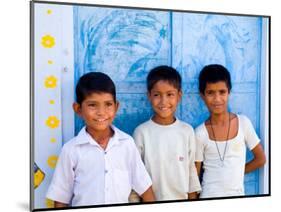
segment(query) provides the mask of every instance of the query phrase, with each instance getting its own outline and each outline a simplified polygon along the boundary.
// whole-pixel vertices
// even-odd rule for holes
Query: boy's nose
[[[97,111],[98,116],[99,115],[103,115],[105,112],[105,108],[103,107],[99,107]]]
[[[165,96],[162,96],[160,99],[160,103],[162,104],[166,103],[167,99]]]
[[[219,101],[220,100],[220,96],[219,93],[215,93],[214,98],[215,101]]]

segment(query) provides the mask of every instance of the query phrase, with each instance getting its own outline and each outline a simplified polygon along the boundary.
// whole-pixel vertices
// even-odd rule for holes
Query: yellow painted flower
[[[55,143],[57,141],[56,138],[51,138],[50,141],[51,143]]]
[[[53,61],[52,60],[48,60],[48,64],[51,65],[53,64]]]
[[[56,77],[51,75],[51,76],[46,77],[45,80],[45,87],[48,88],[54,88],[58,85],[57,84],[58,79]]]
[[[48,9],[47,12],[47,13],[49,16],[52,12],[52,10]]]
[[[53,129],[58,127],[60,123],[60,120],[55,116],[49,116],[47,120],[46,121],[46,125],[51,128]]]
[[[50,105],[51,104],[55,104],[55,101],[53,100],[49,100]]]
[[[47,198],[46,197],[45,204],[47,208],[54,208],[54,201]]]
[[[43,47],[48,48],[52,48],[55,44],[55,38],[50,35],[46,35],[41,38],[41,43]]]
[[[47,161],[47,165],[48,164],[50,168],[54,169],[56,165],[58,158],[58,156],[56,155],[53,155],[49,156],[49,157]]]

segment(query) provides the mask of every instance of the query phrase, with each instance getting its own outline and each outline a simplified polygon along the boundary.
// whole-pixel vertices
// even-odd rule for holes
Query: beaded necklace
[[[223,167],[224,166],[224,162],[227,146],[228,142],[227,142],[229,138],[230,124],[230,113],[229,116],[229,124],[228,128],[226,141],[225,144],[223,156],[222,157],[218,147],[216,138],[213,128],[211,118],[210,119],[211,128],[214,138],[217,151],[221,162],[221,166]]]

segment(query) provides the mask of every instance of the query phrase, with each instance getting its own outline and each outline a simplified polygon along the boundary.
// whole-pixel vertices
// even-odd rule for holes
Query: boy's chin
[[[104,131],[109,129],[110,127],[111,126],[107,124],[105,125],[99,125],[89,126],[92,130],[97,131]]]
[[[164,115],[160,115],[158,114],[154,117],[159,120],[166,121],[174,120],[174,116],[175,118],[174,114]]]
[[[226,110],[220,110],[216,109],[218,110],[215,109],[209,112],[214,115],[219,115],[223,114],[227,112]]]

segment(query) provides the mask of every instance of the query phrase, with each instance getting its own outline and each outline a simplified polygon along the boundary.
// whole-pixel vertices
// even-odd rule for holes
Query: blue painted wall
[[[92,71],[102,71],[110,75],[117,85],[117,95],[121,106],[114,124],[131,135],[136,126],[150,118],[152,111],[146,96],[146,88],[145,79],[148,72],[153,67],[164,64],[174,66],[182,74],[184,96],[177,112],[178,117],[196,127],[208,117],[208,113],[198,93],[197,80],[199,72],[204,65],[212,63],[219,63],[225,65],[231,72],[233,83],[233,90],[231,95],[229,108],[232,112],[245,114],[249,117],[258,133],[260,129],[259,123],[260,103],[259,91],[260,85],[260,67],[262,18],[250,17],[200,14],[196,13],[185,13],[141,10],[82,7],[74,7],[75,73],[75,80],[85,73]],[[257,194],[259,190],[259,175],[257,171],[245,176],[246,194]],[[76,116],[75,125],[76,134],[84,124]],[[251,158],[251,152],[247,152],[247,159]]]

